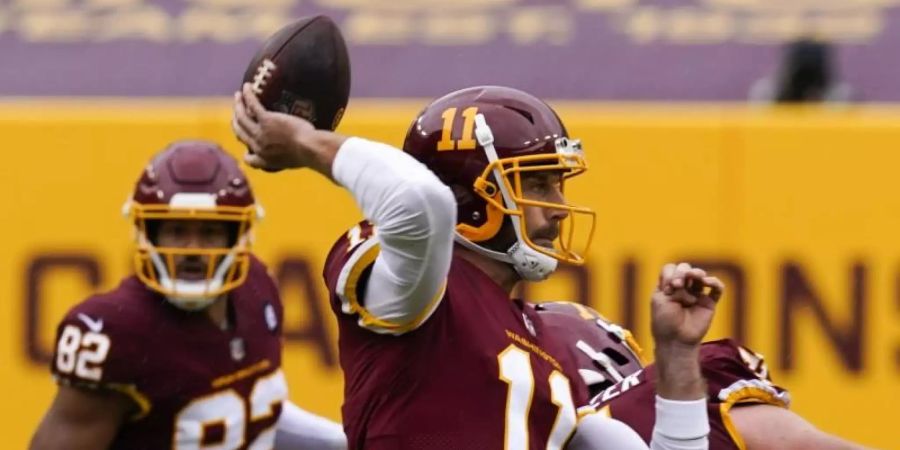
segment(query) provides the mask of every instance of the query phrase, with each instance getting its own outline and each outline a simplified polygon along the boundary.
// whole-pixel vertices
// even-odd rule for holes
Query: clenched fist
[[[655,346],[654,350],[658,372],[657,394],[663,398],[673,400],[696,400],[705,397],[706,390],[699,362],[699,347],[711,324],[716,304],[725,286],[716,277],[708,276],[704,270],[692,267],[686,263],[665,265],[660,275],[658,285],[652,297],[651,327]]]
[[[716,304],[724,289],[723,283],[717,278],[709,275],[702,269],[692,267],[686,263],[665,265],[660,275],[658,285],[652,297],[652,331],[656,345],[679,344],[687,346],[699,345],[706,334],[711,324]]]

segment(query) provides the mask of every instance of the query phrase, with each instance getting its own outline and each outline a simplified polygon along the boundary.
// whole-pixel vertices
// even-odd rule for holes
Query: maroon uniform
[[[343,419],[350,449],[502,450],[506,448],[559,449],[575,429],[577,406],[585,405],[587,394],[568,349],[550,339],[535,311],[514,300],[479,269],[454,255],[445,290],[431,316],[421,318],[418,328],[399,335],[385,333],[377,318],[371,317],[359,299],[371,264],[378,252],[377,239],[371,237],[371,225],[363,223],[336,242],[327,259],[324,275],[338,319],[340,335],[340,360],[345,376],[345,397]]]
[[[785,390],[771,383],[763,357],[739,345],[729,339],[702,343],[700,354],[702,373],[708,385],[708,414],[710,427],[709,448],[715,450],[733,450],[746,448],[741,437],[733,425],[729,416],[729,410],[738,405],[763,403],[784,407],[789,406],[789,396]],[[636,430],[646,442],[650,441],[655,419],[655,365],[651,364],[638,372],[633,373],[595,397],[591,402],[595,407],[624,422]]]
[[[124,393],[134,400],[138,412],[120,428],[111,448],[124,449],[271,448],[274,440],[274,425],[280,413],[281,403],[287,396],[286,384],[280,368],[282,307],[277,289],[262,263],[252,257],[246,282],[229,292],[231,329],[223,331],[211,322],[205,314],[185,311],[174,306],[134,277],[126,278],[115,290],[94,296],[72,308],[59,325],[52,371],[58,383],[94,389],[111,389]]]

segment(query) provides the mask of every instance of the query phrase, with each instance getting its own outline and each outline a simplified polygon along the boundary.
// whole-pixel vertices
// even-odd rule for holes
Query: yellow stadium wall
[[[900,395],[900,110],[887,107],[833,111],[804,110],[767,111],[710,105],[688,106],[559,104],[572,135],[583,139],[592,170],[569,184],[569,199],[599,210],[597,234],[588,265],[583,270],[566,270],[553,281],[527,289],[531,299],[580,299],[633,328],[641,342],[649,347],[647,299],[663,262],[687,259],[715,269],[730,286],[717,315],[712,337],[735,335],[766,356],[774,379],[792,391],[795,410],[825,430],[880,448],[900,448],[893,405]],[[230,113],[226,101],[128,101],[7,102],[0,105],[0,204],[5,205],[0,222],[0,347],[3,396],[4,448],[23,448],[55,391],[45,364],[37,362],[51,352],[53,327],[65,310],[95,289],[108,289],[129,272],[131,229],[118,211],[150,155],[174,139],[193,137],[216,139],[236,155],[242,150],[229,131]],[[348,194],[312,173],[295,172],[273,175],[255,172],[249,175],[268,215],[258,232],[257,252],[282,279],[290,336],[285,364],[295,402],[337,420],[342,396],[342,377],[336,364],[335,327],[320,278],[321,265],[333,240],[360,217]],[[352,103],[341,131],[398,144],[421,102],[369,102]]]

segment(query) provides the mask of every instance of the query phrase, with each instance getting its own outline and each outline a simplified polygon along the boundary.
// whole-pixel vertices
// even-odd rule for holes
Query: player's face
[[[564,210],[534,206],[524,206],[524,217],[528,236],[535,245],[550,249],[554,248],[554,242],[559,235],[560,222],[568,216],[568,212]],[[525,199],[560,204],[564,204],[565,200],[562,190],[562,173],[557,171],[544,171],[522,173],[522,195]]]
[[[164,220],[160,224],[157,234],[156,244],[160,247],[192,249],[202,249],[225,248],[230,246],[229,226],[226,222],[210,220]],[[203,280],[207,275],[209,256],[193,255],[176,255],[174,259],[175,269],[175,278],[186,280]]]

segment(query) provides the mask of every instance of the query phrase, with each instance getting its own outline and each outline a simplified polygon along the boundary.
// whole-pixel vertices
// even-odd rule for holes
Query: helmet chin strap
[[[512,265],[521,278],[527,281],[542,281],[555,271],[558,261],[532,249],[518,240],[505,252],[494,251],[483,247],[466,238],[457,232],[455,236],[455,241],[464,247],[489,258]]]
[[[464,246],[490,258],[511,264],[519,275],[526,281],[540,281],[545,279],[554,272],[558,264],[556,259],[535,250],[526,244],[523,236],[522,217],[515,215],[510,215],[516,236],[516,241],[505,253],[489,250],[475,244],[457,233],[456,240]],[[491,130],[482,114],[477,114],[475,118],[475,132],[476,138],[485,151],[489,164],[498,161],[499,157],[493,144],[494,138]],[[494,168],[493,173],[507,209],[517,209],[517,205],[506,184],[502,182],[502,174],[499,168]]]

